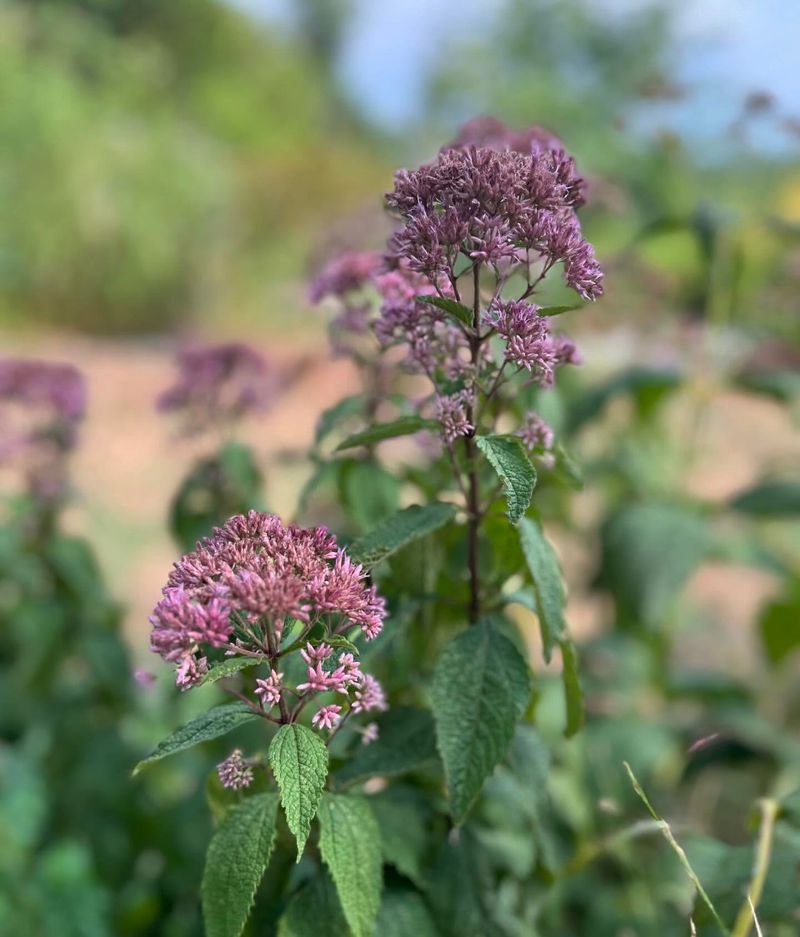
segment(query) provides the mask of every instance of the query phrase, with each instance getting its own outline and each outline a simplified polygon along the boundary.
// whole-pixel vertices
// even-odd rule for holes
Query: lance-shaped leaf
[[[268,755],[270,764],[281,792],[281,800],[289,828],[296,837],[299,861],[309,834],[311,822],[316,814],[328,769],[328,750],[319,736],[303,725],[289,724],[281,727],[272,740]]]
[[[441,502],[433,502],[423,506],[414,505],[394,513],[352,544],[349,549],[350,554],[356,562],[371,567],[376,565],[398,550],[412,542],[433,532],[451,521],[456,513],[456,506]]]
[[[239,701],[215,707],[181,727],[160,743],[153,752],[137,764],[133,773],[138,774],[146,765],[205,741],[219,737],[246,723],[258,718],[258,714],[244,703]]]
[[[275,836],[278,795],[274,793],[262,793],[247,798],[241,803],[229,808],[219,828],[211,840],[207,854],[202,886],[202,901],[206,937],[240,937],[250,912],[256,891],[268,864]]]
[[[570,305],[557,305],[540,307],[538,311],[539,316],[550,317],[558,316],[564,313],[577,310],[583,307],[579,304],[574,304]]]
[[[483,437],[476,437],[476,443],[502,481],[510,520],[514,525],[518,522],[530,505],[537,478],[535,469],[529,458],[522,441],[518,437],[503,435],[495,435]]]
[[[759,516],[780,518],[794,516],[800,513],[800,482],[792,479],[776,479],[761,482],[735,496],[730,503],[733,508],[742,512]]]
[[[578,732],[583,726],[585,718],[584,699],[579,676],[577,655],[575,647],[570,638],[563,638],[560,643],[562,654],[563,666],[562,677],[564,692],[566,716],[565,736],[569,738]]]
[[[230,677],[241,671],[265,662],[267,658],[245,657],[231,657],[213,665],[201,679],[199,685],[211,684],[225,678]]]
[[[557,557],[550,543],[545,537],[540,524],[534,519],[524,517],[519,526],[520,542],[531,577],[535,601],[535,610],[539,620],[542,638],[544,658],[549,663],[553,648],[565,633],[564,607],[565,599],[561,573]]]
[[[368,446],[389,439],[410,435],[425,429],[436,429],[439,424],[435,421],[425,419],[417,415],[407,415],[393,421],[374,425],[362,431],[349,436],[337,446],[335,451],[340,451],[358,446]]]
[[[529,670],[526,663],[512,643],[487,619],[456,636],[444,649],[436,665],[431,690],[438,747],[444,764],[452,815],[459,822],[463,819],[486,779],[506,753],[516,725],[528,702],[531,689]]]
[[[354,937],[372,937],[380,902],[382,883],[382,859],[379,829],[367,800],[361,796],[324,794],[319,810],[320,836],[319,842],[321,855],[333,878],[345,917]]]
[[[473,325],[474,313],[470,308],[461,303],[449,298],[429,295],[422,295],[414,298],[419,302],[426,303],[434,306],[445,312],[458,322],[470,327]]]

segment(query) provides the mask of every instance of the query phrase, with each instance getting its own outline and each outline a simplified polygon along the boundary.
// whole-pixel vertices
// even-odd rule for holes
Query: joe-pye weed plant
[[[384,255],[354,264],[342,258],[315,285],[316,298],[338,297],[359,314],[339,316],[339,326],[359,340],[359,355],[384,356],[374,368],[412,375],[358,415],[375,419],[339,441],[329,459],[336,467],[342,452],[365,451],[382,481],[391,470],[401,509],[377,513],[375,526],[348,543],[323,528],[298,526],[256,511],[231,518],[175,564],[153,616],[152,649],[173,665],[181,690],[217,681],[232,698],[173,733],[140,766],[255,722],[264,740],[251,751],[232,746],[209,790],[218,827],[209,847],[202,892],[209,937],[233,937],[245,931],[287,935],[529,934],[541,899],[530,883],[552,877],[557,861],[546,831],[547,751],[534,728],[536,695],[524,639],[505,610],[515,602],[536,610],[547,662],[557,649],[562,661],[565,732],[576,733],[583,719],[576,655],[564,618],[564,590],[556,554],[545,535],[533,492],[577,484],[575,469],[541,410],[561,368],[579,363],[577,347],[555,325],[571,305],[542,298],[565,290],[551,285],[558,277],[584,301],[602,294],[602,273],[575,213],[584,200],[584,184],[558,140],[540,129],[517,135],[492,122],[477,122],[427,166],[398,173],[386,203],[397,224]],[[423,433],[422,454],[399,468],[377,461],[383,441]],[[325,414],[328,436],[356,411],[346,407]],[[363,497],[370,499],[369,474],[363,475]]]

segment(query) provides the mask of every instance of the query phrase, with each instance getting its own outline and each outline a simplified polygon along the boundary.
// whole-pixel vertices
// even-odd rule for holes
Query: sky
[[[677,43],[676,78],[700,90],[689,103],[676,107],[672,116],[680,132],[712,131],[729,123],[747,92],[766,89],[776,97],[779,109],[791,116],[800,116],[800,0],[673,0]],[[483,25],[499,13],[503,0],[459,0],[457,8],[451,0],[352,0],[355,14],[344,42],[340,64],[341,79],[351,98],[374,123],[390,128],[412,123],[421,109],[426,75],[435,63],[443,39],[479,35]],[[285,22],[291,20],[292,0],[229,0],[262,17]],[[623,16],[642,7],[649,0],[589,0],[604,14]]]

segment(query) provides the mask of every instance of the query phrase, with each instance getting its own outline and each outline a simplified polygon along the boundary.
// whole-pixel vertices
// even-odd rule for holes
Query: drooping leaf
[[[539,522],[531,518],[522,518],[519,527],[520,542],[531,577],[535,601],[535,609],[540,625],[545,661],[550,661],[553,648],[565,633],[564,606],[565,600],[563,584],[558,559],[550,543],[546,538]]]
[[[271,742],[268,755],[270,764],[281,792],[281,800],[289,828],[296,837],[299,861],[309,834],[310,825],[317,811],[328,768],[328,751],[320,736],[304,726],[295,723],[281,726]]]
[[[569,738],[576,734],[582,727],[585,721],[584,698],[580,682],[576,649],[571,639],[567,637],[560,641],[563,665],[562,677],[564,692],[566,716],[565,736]]]
[[[321,855],[333,878],[346,920],[355,937],[372,937],[380,902],[382,883],[382,863],[379,830],[367,800],[361,796],[324,794],[319,809],[320,839],[319,843]]]
[[[453,299],[443,297],[427,295],[416,296],[416,301],[435,306],[448,314],[455,320],[469,327],[473,326],[474,313],[471,309]]]
[[[784,480],[772,480],[759,483],[735,496],[730,503],[732,508],[745,513],[765,517],[779,518],[789,516],[795,516],[800,513],[800,481],[786,479]]]
[[[369,567],[374,566],[398,550],[410,543],[435,531],[451,521],[456,513],[456,506],[441,502],[433,502],[423,506],[413,505],[395,513],[352,544],[349,551],[355,561]]]
[[[345,397],[329,408],[322,412],[317,423],[314,440],[316,446],[323,442],[339,424],[360,413],[364,407],[364,396],[359,394]]]
[[[476,437],[476,443],[502,481],[510,520],[514,525],[518,522],[530,505],[537,479],[536,472],[521,440],[514,436],[492,435],[494,436]]]
[[[708,545],[706,525],[698,514],[680,505],[649,503],[626,506],[611,516],[602,529],[602,560],[599,582],[613,593],[620,617],[629,623],[650,628],[657,627],[690,576],[705,558]]]
[[[202,903],[207,937],[240,937],[252,906],[256,891],[268,864],[275,836],[278,795],[274,793],[263,793],[248,797],[242,802],[228,809],[220,826],[212,838],[207,854],[202,886]]]
[[[426,710],[399,705],[378,716],[376,720],[379,730],[378,739],[367,746],[359,745],[354,755],[336,774],[336,781],[343,784],[373,776],[394,776],[421,768],[436,760],[437,754],[432,715]]]
[[[261,659],[250,657],[231,657],[224,660],[211,666],[205,675],[203,676],[198,685],[202,685],[214,683],[222,679],[224,679],[251,667],[264,663],[266,658]]]
[[[219,737],[246,723],[258,718],[257,713],[243,702],[238,702],[217,706],[191,721],[177,730],[159,744],[153,752],[137,764],[133,773],[138,774],[145,766],[168,756],[184,750],[202,742]]]
[[[431,690],[438,748],[444,764],[452,816],[459,822],[463,819],[488,776],[507,751],[517,722],[526,707],[531,691],[530,677],[527,665],[513,644],[487,619],[456,636],[444,649],[436,665]]]
[[[311,881],[302,886],[289,903],[278,925],[278,937],[351,937],[333,881],[325,870],[321,869]]]
[[[375,930],[376,937],[439,937],[439,933],[425,902],[420,894],[410,889],[392,889],[386,891],[382,900]]]
[[[340,451],[358,446],[368,446],[386,440],[413,434],[424,429],[436,429],[438,425],[435,421],[424,419],[417,415],[407,415],[390,422],[374,425],[364,430],[349,436],[337,446],[335,451]]]

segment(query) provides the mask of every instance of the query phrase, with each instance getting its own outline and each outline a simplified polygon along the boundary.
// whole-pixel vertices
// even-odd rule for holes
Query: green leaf
[[[278,795],[274,793],[262,793],[248,798],[228,810],[219,828],[211,840],[207,854],[202,886],[202,903],[207,937],[239,937],[244,929],[258,887],[269,861],[275,836]]]
[[[571,639],[565,638],[560,643],[563,665],[562,678],[564,691],[566,715],[566,722],[565,735],[569,738],[576,734],[582,727],[585,721],[584,698],[580,682],[576,649]]]
[[[576,310],[583,308],[581,304],[574,304],[570,305],[559,305],[540,307],[538,311],[539,316],[550,317],[558,316],[564,313]]]
[[[132,774],[136,775],[147,765],[198,744],[224,735],[236,728],[259,717],[252,709],[243,702],[236,702],[215,707],[181,727],[160,743],[153,752],[137,764]]]
[[[650,503],[628,505],[610,516],[602,529],[602,559],[599,582],[611,591],[616,602],[618,615],[629,624],[654,628],[659,627],[686,581],[705,558],[708,546],[708,536],[703,517],[681,505]]]
[[[391,787],[370,797],[370,804],[379,826],[382,853],[385,863],[390,864],[420,887],[424,885],[423,863],[429,844],[428,832],[432,817],[432,811],[421,794],[415,788]]]
[[[338,484],[340,499],[348,517],[356,526],[359,532],[367,531],[397,511],[399,503],[400,485],[398,478],[372,458],[358,460],[346,459],[339,463]]]
[[[421,768],[437,759],[435,736],[432,716],[428,711],[411,707],[397,706],[378,716],[376,721],[379,728],[379,735],[377,740],[366,746],[359,744],[355,754],[336,774],[336,781],[343,784],[377,775],[387,777],[401,774]]]
[[[530,505],[537,478],[535,469],[529,458],[522,441],[516,436],[488,436],[475,438],[476,443],[502,481],[508,509],[508,517],[512,524],[516,524],[524,514]]]
[[[788,593],[780,598],[767,604],[763,609],[759,617],[759,625],[763,647],[770,662],[774,665],[781,663],[788,655],[800,647],[800,583],[795,583]]]
[[[375,930],[376,937],[438,937],[439,933],[428,909],[421,895],[409,889],[392,889],[385,892],[379,913]]]
[[[348,437],[336,447],[336,452],[357,446],[369,446],[388,439],[410,435],[425,429],[435,429],[439,426],[436,421],[424,419],[417,415],[407,415],[390,422],[375,425],[363,431],[354,434]]]
[[[532,824],[533,838],[539,852],[539,866],[551,872],[556,868],[555,848],[549,825],[552,812],[549,801],[548,780],[550,769],[550,753],[533,726],[521,722],[516,729],[509,753],[509,768],[518,794],[516,799]]]
[[[382,879],[382,863],[379,832],[377,824],[366,799],[355,795],[340,795],[324,794],[319,809],[320,839],[319,844],[322,858],[332,875],[347,922],[355,937],[372,937],[381,897]]]
[[[730,503],[731,507],[739,511],[758,516],[778,518],[797,515],[800,511],[800,482],[793,480],[787,479],[766,481],[760,483],[742,492],[733,498]]]
[[[315,445],[319,445],[339,424],[362,412],[365,403],[364,396],[359,394],[346,397],[327,409],[320,416],[316,428],[314,440]]]
[[[270,764],[280,789],[282,803],[289,828],[296,837],[299,861],[309,834],[311,822],[316,814],[328,769],[328,750],[319,736],[305,726],[294,724],[282,725],[271,742],[268,754]]]
[[[566,623],[564,617],[565,598],[562,577],[557,557],[550,543],[545,537],[539,521],[529,518],[523,518],[519,526],[520,542],[531,577],[535,602],[533,608],[539,620],[545,661],[550,662],[553,648],[566,632]]]
[[[352,544],[349,551],[355,561],[369,567],[374,566],[408,544],[435,531],[451,521],[454,517],[457,509],[454,505],[441,502],[433,502],[423,506],[413,505],[397,512],[384,520],[377,526]]]
[[[267,658],[235,657],[231,657],[213,665],[202,678],[198,685],[211,684],[231,676],[245,669],[264,663]]]
[[[473,310],[453,299],[436,296],[425,295],[415,297],[416,301],[435,306],[448,314],[457,321],[469,327],[473,327],[474,314]]]
[[[800,372],[787,370],[770,371],[745,372],[736,378],[735,383],[748,390],[768,396],[783,402],[791,402],[800,396]]]
[[[451,813],[458,823],[463,819],[486,779],[506,753],[517,722],[527,705],[531,689],[528,667],[514,645],[487,619],[456,636],[444,649],[436,665],[431,690],[438,747],[444,764],[449,792]]]
[[[448,937],[493,937],[496,932],[486,926],[481,900],[484,891],[478,867],[480,850],[467,827],[459,831],[458,838],[450,837],[442,843],[429,874],[427,898],[430,902],[435,920],[442,934]]]
[[[289,903],[278,925],[278,937],[349,937],[350,934],[335,887],[329,875],[323,869],[320,873],[298,890]]]

